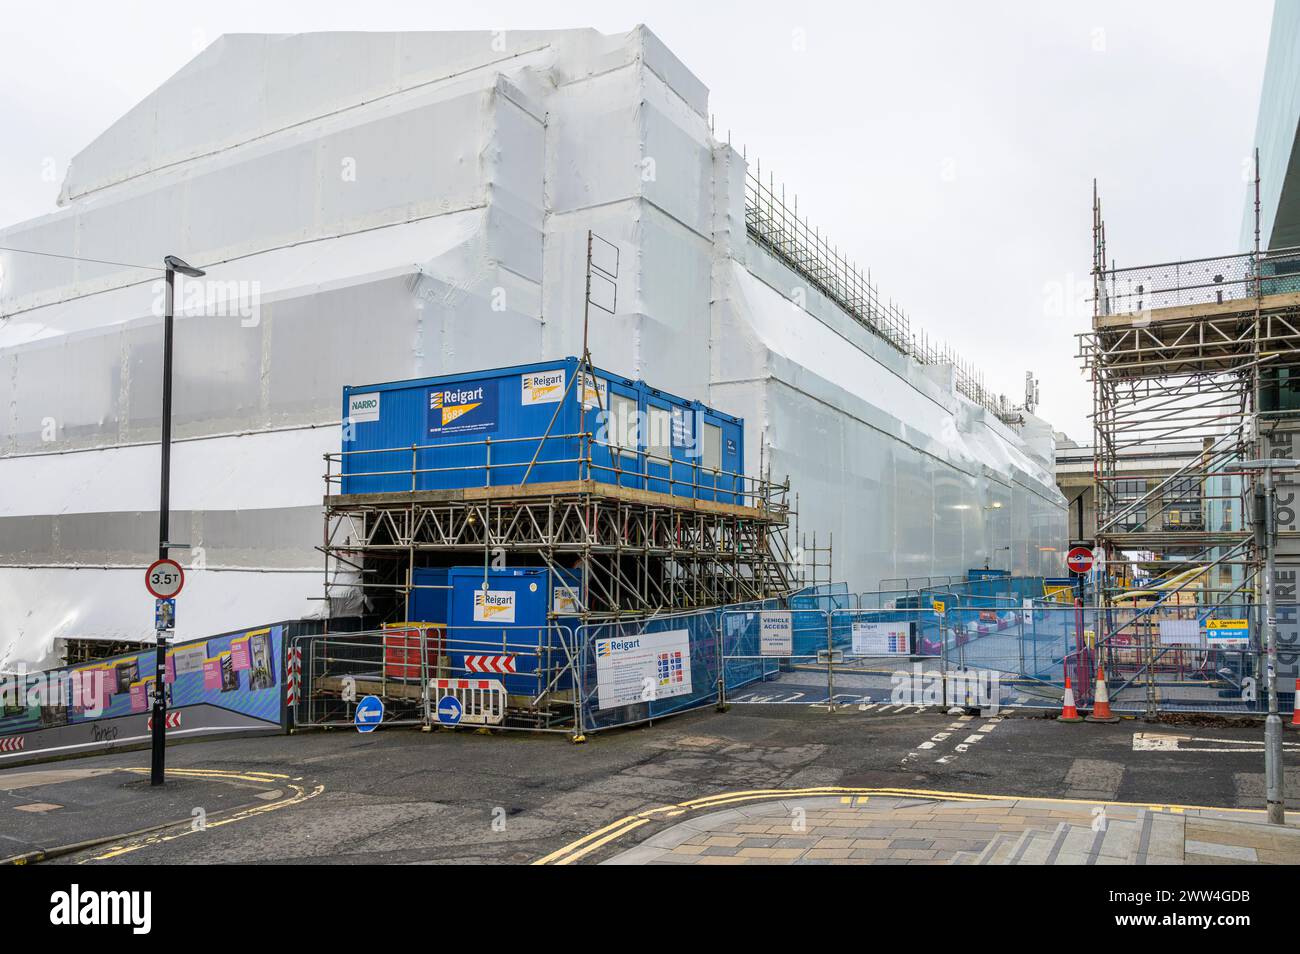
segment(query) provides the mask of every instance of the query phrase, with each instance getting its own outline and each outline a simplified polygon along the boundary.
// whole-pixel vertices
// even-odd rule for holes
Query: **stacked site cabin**
[[[595,369],[581,372],[579,359],[569,358],[477,372],[345,388],[341,493],[364,494],[544,484],[589,480],[674,496],[732,504],[743,504],[744,421],[636,380]]]
[[[647,501],[661,500],[668,508],[706,507],[741,514],[735,507],[754,503],[743,476],[744,422],[738,418],[631,378],[613,374],[571,358],[459,374],[344,388],[343,433],[335,505],[368,500],[381,507],[405,499],[429,505],[488,487],[499,492],[491,499],[507,501],[625,488]],[[509,672],[488,671],[517,702],[571,687],[571,676],[564,671],[577,629],[589,610],[590,584],[574,553],[548,555],[512,550],[509,567],[484,563],[480,549],[439,547],[412,563],[409,580],[393,579],[398,591],[405,591],[405,621],[440,627],[445,666],[456,677],[484,671],[470,657],[510,657]],[[589,572],[608,575],[610,568],[604,565]]]

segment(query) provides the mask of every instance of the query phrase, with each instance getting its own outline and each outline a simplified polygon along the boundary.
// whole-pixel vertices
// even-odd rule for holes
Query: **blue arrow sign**
[[[436,717],[441,724],[450,725],[457,725],[463,716],[463,706],[455,696],[447,695],[439,700],[436,711]]]
[[[372,732],[382,721],[384,712],[384,705],[381,699],[372,695],[368,695],[358,702],[354,715],[354,722],[358,731],[364,733]]]

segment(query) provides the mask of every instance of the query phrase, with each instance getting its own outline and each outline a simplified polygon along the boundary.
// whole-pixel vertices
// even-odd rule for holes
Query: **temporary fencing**
[[[1044,599],[1041,578],[1003,578],[941,589],[854,594],[841,584],[816,587],[779,599],[656,616],[565,626],[443,629],[409,624],[385,631],[295,638],[291,648],[302,651],[302,690],[294,712],[300,725],[350,723],[361,695],[378,694],[389,708],[384,723],[440,725],[435,679],[469,679],[499,687],[506,700],[503,727],[564,732],[577,736],[727,703],[966,705],[1060,709],[1067,674],[1081,709],[1091,708],[1099,666],[1104,671],[1111,710],[1118,714],[1168,711],[1258,713],[1268,708],[1254,606],[1083,607]],[[1290,712],[1294,674],[1281,685],[1280,708]]]

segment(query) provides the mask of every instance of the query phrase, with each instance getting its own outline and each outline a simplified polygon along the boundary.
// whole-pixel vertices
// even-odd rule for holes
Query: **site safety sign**
[[[760,654],[766,656],[790,656],[793,652],[793,618],[789,612],[779,611],[762,611],[760,615]]]

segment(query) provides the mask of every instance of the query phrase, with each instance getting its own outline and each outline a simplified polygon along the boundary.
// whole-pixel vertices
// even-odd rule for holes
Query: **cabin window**
[[[721,451],[721,426],[705,423],[702,430],[702,466],[711,470],[720,470],[722,462]]]
[[[647,450],[653,457],[664,459],[653,461],[657,463],[666,463],[667,459],[671,458],[671,415],[669,409],[651,406],[648,410],[647,421]]]

